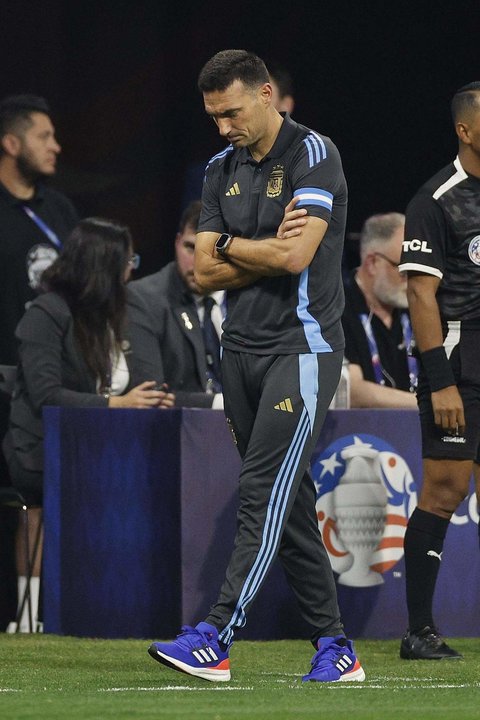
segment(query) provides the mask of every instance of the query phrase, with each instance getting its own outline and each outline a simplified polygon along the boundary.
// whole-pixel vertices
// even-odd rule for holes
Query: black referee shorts
[[[444,344],[452,367],[459,392],[463,401],[466,424],[465,434],[461,436],[448,435],[445,431],[435,425],[429,384],[422,370],[420,372],[417,392],[422,438],[422,454],[423,458],[442,459],[473,460],[480,463],[480,364],[479,360],[480,328],[465,327],[466,322],[456,321],[449,323],[448,331]]]

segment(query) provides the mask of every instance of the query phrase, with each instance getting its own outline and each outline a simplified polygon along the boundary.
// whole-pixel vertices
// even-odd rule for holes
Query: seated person
[[[364,224],[360,239],[360,266],[354,271],[345,287],[345,308],[342,320],[345,336],[345,355],[349,363],[350,387],[350,407],[403,408],[416,408],[415,386],[416,382],[416,360],[408,354],[412,341],[412,332],[407,308],[406,279],[398,271],[404,232],[405,215],[393,212],[371,216]]]
[[[200,201],[194,201],[188,205],[182,215],[175,241],[175,259],[158,272],[132,282],[128,285],[128,315],[129,338],[133,353],[142,346],[141,338],[150,332],[156,346],[156,357],[151,356],[151,360],[159,365],[158,375],[163,377],[167,385],[176,395],[176,405],[223,409],[223,396],[221,392],[220,349],[221,327],[224,303],[224,291],[217,291],[206,297],[199,294],[194,277],[194,252],[201,205]]]
[[[93,218],[80,221],[66,241],[62,253],[43,274],[42,283],[46,291],[32,302],[17,327],[16,336],[19,343],[19,360],[16,382],[11,402],[9,429],[4,440],[4,451],[13,485],[22,492],[28,504],[42,506],[43,453],[42,409],[45,405],[130,408],[168,408],[174,405],[174,395],[156,387],[163,379],[154,374],[156,370],[149,362],[149,344],[143,343],[144,355],[128,353],[124,327],[126,312],[126,285],[133,266],[138,259],[133,253],[132,239],[127,228],[102,219]],[[40,520],[40,513],[30,509],[31,517],[29,524],[34,536]],[[19,578],[26,574],[24,568],[19,570]],[[38,586],[39,562],[35,571]]]

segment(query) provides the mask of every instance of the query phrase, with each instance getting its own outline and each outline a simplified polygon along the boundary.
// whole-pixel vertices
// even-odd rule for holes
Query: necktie
[[[203,301],[204,307],[204,316],[202,329],[205,347],[207,370],[207,391],[215,393],[222,391],[221,380],[220,349],[220,343],[216,329],[212,321],[211,314],[212,309],[216,303],[212,297],[206,296]]]

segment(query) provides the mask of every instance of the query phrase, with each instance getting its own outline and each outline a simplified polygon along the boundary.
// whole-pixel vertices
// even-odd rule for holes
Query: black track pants
[[[218,600],[206,620],[220,629],[220,639],[228,644],[232,640],[235,629],[245,625],[247,611],[259,590],[275,558],[278,554],[304,617],[313,627],[317,636],[335,635],[342,631],[332,569],[319,532],[315,508],[315,490],[308,468],[329,405],[339,380],[343,352],[313,354],[264,356],[226,350],[223,354],[222,371],[226,416],[232,428],[243,463],[239,481],[239,506],[235,544]]]

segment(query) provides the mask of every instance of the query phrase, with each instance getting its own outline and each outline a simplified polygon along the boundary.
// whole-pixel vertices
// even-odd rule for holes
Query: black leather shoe
[[[434,627],[427,626],[416,633],[407,631],[401,641],[400,652],[401,659],[419,660],[463,659],[462,655],[447,645],[440,634]]]

